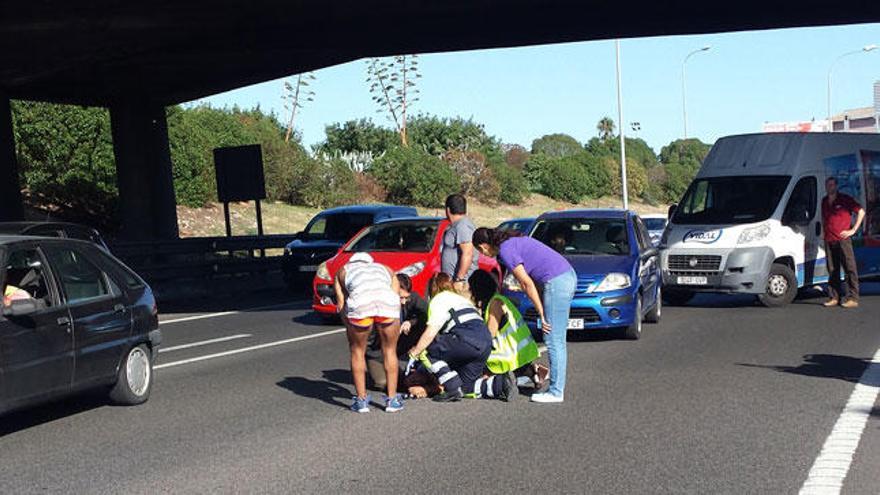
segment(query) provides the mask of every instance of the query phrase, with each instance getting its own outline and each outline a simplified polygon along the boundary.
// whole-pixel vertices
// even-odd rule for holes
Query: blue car
[[[638,339],[641,335],[643,321],[658,323],[661,315],[661,281],[658,250],[653,247],[648,230],[639,216],[633,211],[589,209],[545,213],[538,218],[530,235],[564,255],[574,268],[578,279],[576,292],[570,312],[569,330],[581,331],[597,329],[622,328],[627,339]],[[516,302],[533,332],[538,335],[538,313],[511,274],[504,279],[504,292]]]
[[[504,221],[496,227],[498,229],[515,231],[528,235],[535,223],[536,219],[537,218],[532,217],[528,218],[517,218]]]

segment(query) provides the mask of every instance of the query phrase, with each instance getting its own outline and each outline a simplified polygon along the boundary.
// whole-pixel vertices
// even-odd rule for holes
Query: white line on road
[[[249,308],[241,310],[230,311],[222,312],[191,316],[168,320],[160,321],[159,326],[164,325],[189,321],[225,316],[235,314],[271,309],[288,306],[295,303],[293,302],[284,303],[264,306]]]
[[[250,334],[240,334],[218,338],[202,341],[191,343],[168,347],[166,348],[160,347],[159,353],[163,353],[173,351],[185,349],[223,342],[239,339],[250,337],[253,336]]]
[[[211,359],[239,354],[273,347],[301,341],[335,334],[345,332],[345,328],[341,328],[332,330],[268,343],[237,349],[173,362],[157,365],[153,369],[161,369],[203,361]]]
[[[839,494],[841,490],[880,389],[880,348],[878,350],[864,372],[849,399],[844,409],[826,440],[819,455],[815,461],[805,482],[800,491],[800,495]]]

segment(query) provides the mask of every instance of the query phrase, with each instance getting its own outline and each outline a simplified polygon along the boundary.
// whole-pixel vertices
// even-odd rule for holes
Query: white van
[[[718,140],[672,215],[660,242],[664,298],[671,304],[684,304],[697,292],[754,293],[766,306],[778,306],[790,303],[795,298],[798,288],[828,282],[822,233],[821,202],[825,194],[824,183],[827,177],[837,177],[840,192],[853,196],[866,210],[865,223],[853,239],[860,277],[880,276],[880,134],[822,133],[775,133],[732,136]]]

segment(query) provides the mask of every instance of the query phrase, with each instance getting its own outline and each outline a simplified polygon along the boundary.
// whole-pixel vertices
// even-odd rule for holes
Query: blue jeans
[[[568,272],[557,276],[543,285],[543,303],[545,315],[551,326],[550,334],[544,334],[544,339],[548,350],[550,369],[550,382],[549,393],[558,396],[563,396],[566,380],[567,357],[566,342],[570,307],[576,290],[577,277],[573,269]]]

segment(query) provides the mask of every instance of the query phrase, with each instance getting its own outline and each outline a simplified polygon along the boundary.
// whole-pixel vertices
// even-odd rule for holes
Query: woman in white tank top
[[[366,363],[365,356],[368,338],[373,328],[379,333],[387,379],[387,394],[384,408],[388,412],[398,412],[403,406],[400,396],[396,393],[399,370],[396,348],[399,335],[401,307],[398,280],[390,268],[375,262],[368,253],[356,253],[336,274],[334,285],[337,297],[337,310],[346,326],[351,355],[351,368],[356,392],[351,409],[356,412],[368,412],[370,399],[366,392]]]

